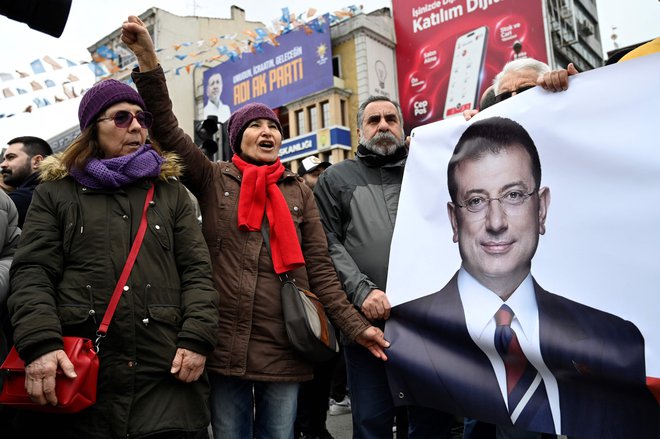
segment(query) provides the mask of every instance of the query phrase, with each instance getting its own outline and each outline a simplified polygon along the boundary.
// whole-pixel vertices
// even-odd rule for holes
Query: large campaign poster
[[[656,103],[660,97],[660,53],[571,76],[568,91],[552,93],[537,87],[486,109],[469,122],[457,117],[413,129],[391,250],[387,295],[394,308],[384,330],[391,343],[387,363],[393,397],[399,404],[428,406],[500,425],[586,438],[619,437],[659,437],[660,363],[660,227],[660,153]],[[476,124],[503,123],[497,116],[513,120],[527,132],[538,152],[542,172],[538,188],[531,187],[533,163],[524,152],[516,162],[511,150],[470,155],[453,171],[458,193],[452,205],[448,186],[448,164],[459,139]],[[507,298],[493,293],[507,272],[529,275]],[[509,362],[515,351],[522,360],[516,370]],[[510,321],[497,319],[506,304]],[[528,409],[537,411],[525,419]]]
[[[264,43],[253,53],[243,53],[240,57],[236,56],[204,72],[204,117],[219,112],[219,120],[224,121],[223,116],[248,103],[257,102],[275,108],[332,86],[333,82],[331,39],[327,14],[314,20],[305,26],[300,26],[278,37],[273,44]]]
[[[465,110],[475,108],[483,91],[491,85],[494,77],[508,61],[522,57],[530,57],[544,62],[548,60],[542,0],[393,0],[393,13],[397,42],[396,50],[399,84],[399,95],[406,127],[411,128],[460,114]]]

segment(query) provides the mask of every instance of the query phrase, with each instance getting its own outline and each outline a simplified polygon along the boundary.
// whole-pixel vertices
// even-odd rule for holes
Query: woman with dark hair
[[[148,190],[154,189],[153,199],[146,210],[147,230],[105,338],[101,340],[99,354],[100,364],[96,404],[74,415],[49,414],[23,411],[18,415],[18,429],[23,437],[92,438],[207,438],[209,385],[204,370],[206,356],[215,346],[218,325],[217,296],[210,277],[210,260],[185,187],[176,180],[182,169],[175,154],[162,154],[158,146],[147,144],[147,131],[154,121],[139,94],[129,86],[111,79],[96,84],[84,94],[79,107],[81,134],[63,153],[45,159],[41,166],[42,183],[37,187],[27,216],[25,230],[11,268],[11,294],[8,301],[16,347],[26,366],[26,389],[35,403],[57,405],[54,382],[76,376],[74,368],[63,350],[62,336],[81,336],[94,340],[140,224]]]
[[[317,293],[333,322],[349,338],[367,347],[377,357],[386,359],[383,348],[388,346],[380,330],[372,326],[348,301],[338,279],[328,251],[326,238],[312,192],[298,175],[285,169],[279,159],[279,151],[282,141],[282,127],[275,113],[265,105],[256,103],[245,105],[232,114],[228,122],[229,142],[235,154],[230,162],[211,162],[180,128],[173,113],[163,71],[160,67],[149,33],[139,18],[132,16],[123,24],[122,39],[136,55],[140,69],[132,76],[148,106],[154,113],[155,125],[151,133],[164,148],[176,150],[187,167],[182,180],[198,199],[202,210],[203,232],[212,257],[214,283],[220,294],[220,328],[215,349],[207,364],[212,386],[211,404],[213,433],[216,438],[229,439],[262,438],[289,439],[293,437],[299,383],[312,378],[312,364],[302,358],[289,343],[282,314],[279,274],[290,273],[299,286]],[[262,225],[270,237],[270,252],[264,240]]]

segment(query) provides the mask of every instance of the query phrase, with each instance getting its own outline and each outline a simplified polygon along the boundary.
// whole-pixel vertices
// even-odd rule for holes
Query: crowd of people
[[[57,406],[56,382],[76,375],[63,347],[62,337],[72,335],[94,339],[141,222],[144,200],[153,187],[154,195],[146,210],[148,229],[101,350],[97,402],[77,415],[0,408],[1,437],[108,438],[209,438],[221,438],[332,439],[325,425],[329,401],[341,412],[352,412],[354,438],[388,438],[396,425],[398,438],[452,438],[458,421],[455,415],[420,405],[396,408],[386,370],[388,346],[382,331],[392,309],[387,294],[388,262],[408,148],[400,104],[384,96],[371,96],[360,104],[357,117],[359,143],[355,158],[331,165],[312,156],[304,160],[297,174],[286,168],[278,159],[284,131],[276,114],[264,104],[246,104],[228,116],[229,144],[234,154],[230,161],[211,162],[178,124],[154,44],[144,23],[133,15],[123,23],[121,39],[136,56],[138,66],[131,75],[137,89],[114,80],[102,80],[85,93],[78,111],[81,134],[65,151],[54,155],[45,140],[28,136],[9,140],[1,166],[5,192],[0,191],[0,355],[4,358],[11,341],[26,364],[26,388],[33,402]],[[327,363],[313,364],[303,359],[290,345],[282,315],[280,288],[283,275],[294,277],[297,285],[315,292],[343,338],[341,354]],[[534,59],[509,62],[481,98],[482,109],[536,86],[555,91],[565,90],[575,67],[554,71]],[[539,438],[542,434],[518,428],[497,428],[477,420],[464,419],[465,438]],[[452,195],[456,228],[465,228],[463,206]],[[223,80],[216,77],[208,98],[218,96]],[[200,203],[201,227],[189,193]],[[524,190],[534,187],[538,192],[539,178]]]

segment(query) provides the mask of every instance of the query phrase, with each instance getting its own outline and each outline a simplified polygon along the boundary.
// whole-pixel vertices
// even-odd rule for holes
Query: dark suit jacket
[[[659,405],[645,385],[644,339],[635,325],[618,317],[547,292],[534,282],[536,298],[539,310],[540,343],[543,360],[558,381],[562,434],[578,436],[582,438],[659,438]],[[490,362],[468,333],[455,275],[441,291],[395,307],[386,326],[386,337],[392,344],[388,354],[387,367],[391,390],[396,403],[400,405],[422,405],[497,424],[512,425]]]

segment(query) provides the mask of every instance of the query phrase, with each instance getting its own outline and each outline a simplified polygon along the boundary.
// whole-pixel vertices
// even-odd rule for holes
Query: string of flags
[[[11,116],[19,112],[30,112],[34,109],[49,105],[79,96],[97,80],[133,68],[126,60],[134,60],[133,54],[125,47],[118,45],[114,48],[102,45],[92,55],[92,61],[78,63],[62,57],[53,58],[48,56],[32,61],[27,68],[17,69],[12,73],[0,72],[0,84],[2,88],[0,99],[0,119]],[[247,53],[262,53],[265,45],[279,46],[278,38],[291,32],[303,30],[307,36],[315,32],[322,33],[326,18],[331,25],[361,13],[361,7],[352,5],[324,15],[317,14],[317,10],[313,7],[300,14],[291,13],[288,7],[282,8],[280,17],[274,20],[271,26],[244,30],[243,32],[216,36],[204,40],[180,42],[169,47],[156,48],[162,61],[175,60],[181,64],[171,68],[164,73],[179,75],[184,71],[189,74],[194,68],[211,63],[234,62]]]
[[[183,63],[164,72],[179,75],[184,71],[189,74],[194,68],[210,63],[234,62],[239,59],[246,53],[262,53],[266,44],[278,46],[277,39],[281,36],[293,31],[301,29],[308,35],[314,32],[323,32],[324,16],[317,14],[316,8],[309,8],[306,12],[298,14],[291,13],[288,7],[283,7],[281,16],[272,22],[272,26],[245,30],[241,33],[215,36],[207,39],[177,43],[169,47],[156,49],[162,60],[176,60]],[[114,49],[105,45],[98,48],[93,55],[93,63],[99,66],[98,76],[105,76],[134,68],[122,62],[126,55],[130,60],[132,55],[121,53],[127,50],[120,45]],[[361,7],[351,5],[326,15],[330,25],[351,17],[361,12]]]
[[[96,77],[93,69],[98,68],[89,63],[78,63],[62,57],[54,58],[47,56],[35,60],[23,67],[11,73],[7,72],[0,73],[0,119],[24,112],[32,112],[33,110],[78,97],[82,95],[84,91],[93,85]]]

